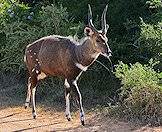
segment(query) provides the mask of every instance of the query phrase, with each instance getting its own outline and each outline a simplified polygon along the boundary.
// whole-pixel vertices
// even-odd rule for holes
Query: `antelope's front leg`
[[[65,84],[64,82],[65,88],[65,93],[66,107],[65,114],[68,121],[72,120],[71,119],[70,108],[70,102],[69,98],[70,94],[70,86],[66,78],[65,80]]]
[[[84,112],[82,104],[82,99],[81,94],[77,85],[77,84],[76,80],[72,82],[73,89],[76,94],[77,101],[79,105],[80,113],[80,117],[81,123],[84,127],[85,124],[85,121]]]

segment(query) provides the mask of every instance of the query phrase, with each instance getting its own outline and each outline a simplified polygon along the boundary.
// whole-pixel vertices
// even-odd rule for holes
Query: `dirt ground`
[[[142,126],[134,123],[126,122],[106,116],[105,117],[103,113],[90,110],[86,110],[87,106],[84,105],[85,113],[86,115],[85,126],[80,126],[79,114],[78,110],[72,110],[72,121],[68,122],[65,117],[64,112],[65,107],[64,104],[65,103],[60,101],[63,100],[62,97],[59,102],[59,100],[55,100],[56,104],[48,106],[46,102],[42,103],[40,99],[37,103],[37,112],[38,116],[37,119],[33,119],[32,116],[31,112],[31,108],[25,109],[24,108],[25,93],[22,98],[18,96],[21,89],[24,89],[24,84],[18,83],[20,82],[15,83],[15,78],[14,80],[6,81],[9,79],[0,79],[0,132],[56,132],[62,132],[66,131],[71,132],[162,132],[162,127],[158,127]],[[93,103],[97,103],[95,100]],[[85,104],[88,103],[87,101]],[[94,108],[93,105],[92,108]]]
[[[65,119],[64,114],[63,112],[47,112],[43,110],[39,109],[38,111],[39,115],[37,119],[36,120],[32,119],[31,114],[31,110],[24,110],[24,108],[22,107],[16,107],[14,108],[7,108],[0,111],[0,130],[3,131],[79,131],[77,132],[84,131],[112,131],[110,132],[117,131],[131,131],[132,129],[129,125],[125,123],[117,122],[109,120],[102,121],[99,117],[96,116],[92,113],[88,113],[86,116],[86,124],[84,127],[80,125],[78,114],[77,116],[75,112],[73,115],[73,120],[70,122],[69,122]]]
[[[79,120],[79,116],[78,111],[72,114],[73,119],[69,122],[65,119],[64,114],[64,112],[60,111],[60,112],[52,110],[40,108],[38,106],[38,118],[36,119],[32,119],[31,113],[31,109],[30,108],[26,110],[22,107],[21,106],[17,106],[15,107],[7,107],[3,109],[0,110],[0,132],[22,132],[20,131],[27,132],[38,132],[36,131],[43,132],[61,132],[65,131],[74,132],[160,132],[162,131],[162,127],[158,127],[140,126],[130,123],[116,120],[117,119],[111,119],[107,117],[103,117],[102,114],[97,113],[93,112],[86,113],[86,124],[85,126],[81,126]]]

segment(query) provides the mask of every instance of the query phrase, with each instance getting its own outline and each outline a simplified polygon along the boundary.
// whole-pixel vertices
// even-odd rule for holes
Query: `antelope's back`
[[[76,68],[74,63],[76,62],[75,49],[76,46],[74,42],[67,38],[64,38],[52,36],[47,36],[49,37],[42,38],[34,42],[28,46],[27,45],[26,52],[26,62],[29,72],[32,71],[33,68],[40,68],[40,72],[41,71],[47,74],[58,75],[65,77],[68,76],[74,76],[69,74],[76,74],[71,71],[73,71],[78,68]]]

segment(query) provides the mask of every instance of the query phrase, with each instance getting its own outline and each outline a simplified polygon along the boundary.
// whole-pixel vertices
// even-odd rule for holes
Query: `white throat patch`
[[[75,63],[76,66],[83,71],[86,71],[88,67],[89,66],[83,66],[83,65],[79,63]]]
[[[97,59],[100,54],[101,53],[96,52],[96,53],[91,54],[91,58]]]

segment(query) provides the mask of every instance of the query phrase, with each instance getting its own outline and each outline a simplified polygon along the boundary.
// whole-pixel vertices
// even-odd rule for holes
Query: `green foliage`
[[[19,4],[18,2],[10,3],[7,1],[3,1],[3,4],[0,9],[0,29],[1,27],[0,36],[0,69],[6,71],[10,70],[11,71],[16,71],[16,72],[20,71],[24,67],[23,58],[24,54],[24,50],[27,44],[28,44],[39,38],[49,35],[55,34],[64,35],[74,35],[76,30],[75,28],[71,29],[69,28],[74,27],[78,27],[78,24],[74,24],[73,25],[72,20],[69,20],[67,10],[61,6],[57,7],[55,5],[47,6],[43,6],[40,8],[36,8],[34,9],[30,7],[27,6],[29,5]]]
[[[153,58],[160,61],[158,69],[162,70],[162,56],[161,32],[162,20],[162,11],[161,13],[162,4],[160,0],[141,0],[125,1],[121,0],[111,1],[103,0],[105,1],[93,1],[83,0],[82,2],[73,0],[62,0],[58,2],[56,1],[46,0],[48,1],[41,0],[41,2],[33,3],[28,3],[33,7],[13,1],[10,4],[10,2],[6,0],[2,0],[2,3],[0,7],[0,29],[1,27],[0,36],[0,41],[1,47],[6,50],[5,45],[9,45],[13,47],[13,43],[11,44],[7,44],[9,39],[11,33],[13,39],[14,34],[19,37],[20,41],[19,42],[23,44],[14,44],[16,49],[16,45],[21,47],[23,49],[18,53],[22,53],[24,46],[25,45],[39,38],[50,34],[69,35],[73,35],[79,32],[79,35],[82,35],[83,21],[87,24],[87,5],[91,4],[93,12],[93,19],[98,29],[100,29],[100,17],[102,13],[102,10],[108,2],[107,22],[110,26],[108,33],[109,41],[110,46],[113,52],[113,59],[114,63],[117,63],[119,59],[126,63],[133,63],[137,62],[144,63],[148,63],[149,58]],[[10,52],[5,51],[0,48],[1,51],[0,56],[0,62],[9,63],[1,67],[8,69],[21,69],[20,63],[19,59],[15,61],[8,60],[8,62],[5,62],[7,54]],[[22,33],[22,36],[18,34],[16,35],[15,30]],[[22,28],[15,29],[14,25]],[[81,21],[79,24],[74,24],[74,20],[77,23]],[[27,37],[23,40],[25,34]],[[7,29],[8,26],[11,29]],[[18,37],[14,37],[14,40]],[[69,14],[70,16],[71,19],[69,19]],[[62,4],[62,6],[58,5]],[[67,10],[69,13],[68,15]]]
[[[156,41],[161,41],[161,36],[160,38],[161,33],[160,26],[159,26],[162,20],[161,15],[161,9],[162,3],[158,0],[147,0],[149,1],[142,0],[144,1],[138,0],[140,1],[134,1],[126,2],[125,6],[123,7],[120,3],[121,7],[119,8],[125,8],[124,11],[120,12],[122,16],[121,20],[118,25],[118,27],[113,31],[115,31],[113,35],[115,39],[115,41],[112,45],[114,50],[115,50],[115,56],[117,60],[121,60],[125,62],[126,63],[134,63],[138,61],[142,63],[147,63],[150,58],[156,58],[156,59],[161,61],[157,55],[159,52],[162,52],[162,50],[160,51],[160,45],[162,45]],[[149,46],[147,45],[155,45],[153,49]],[[144,39],[147,37],[145,36],[150,37],[151,40],[147,39]],[[148,25],[150,25],[150,27],[148,30]],[[156,50],[155,52],[155,48],[159,50],[158,51]],[[115,35],[120,35],[116,37],[115,36]],[[138,19],[141,17],[143,19]],[[133,8],[128,8],[131,7]]]
[[[148,63],[150,58],[154,58],[157,60],[161,61],[161,62],[157,68],[158,69],[162,70],[162,64],[161,56],[162,52],[161,43],[161,36],[160,38],[161,33],[162,11],[162,4],[161,0],[118,0],[113,1],[111,0],[96,0],[95,2],[92,0],[84,0],[80,1],[72,0],[58,0],[60,1],[52,0],[46,0],[48,1],[40,0],[45,4],[53,3],[58,5],[61,4],[66,7],[69,14],[74,20],[77,24],[80,21],[87,24],[87,12],[88,10],[87,5],[90,4],[92,8],[93,14],[93,19],[97,29],[101,29],[101,15],[104,8],[107,3],[108,5],[107,22],[110,26],[108,33],[109,43],[111,48],[113,52],[113,59],[114,63],[117,63],[119,59],[126,63],[133,63],[138,62],[143,63]],[[151,38],[146,39],[146,36]],[[148,31],[148,26],[150,27]],[[146,26],[144,26],[144,22]],[[152,45],[153,47],[149,46]],[[141,19],[139,19],[142,18],[142,22]]]
[[[161,56],[162,52],[161,41],[161,30],[162,14],[161,10],[162,6],[161,0],[130,0],[132,1],[126,0],[117,0],[113,1],[109,0],[109,1],[106,0],[102,1],[98,0],[94,2],[94,1],[83,0],[82,2],[74,0],[61,0],[59,2],[66,6],[69,12],[75,19],[75,21],[83,21],[87,24],[87,4],[91,4],[92,9],[93,13],[93,20],[97,20],[97,28],[100,29],[100,17],[102,13],[102,10],[108,3],[107,21],[110,26],[108,33],[110,47],[112,48],[113,54],[113,59],[116,64],[120,60],[126,63],[136,63],[134,62],[148,63],[149,59],[152,58],[161,61],[158,67],[162,71],[162,63]],[[140,16],[143,20],[141,22]]]
[[[162,21],[155,25],[153,24],[146,24],[141,18],[141,31],[140,36],[136,42],[138,42],[135,44],[139,46],[140,53],[145,54],[145,57],[148,58],[153,57],[153,58],[158,60],[161,61],[161,62],[160,66],[162,64],[162,32],[161,27]]]
[[[128,66],[128,65],[121,62],[117,65],[115,75],[121,80],[122,86],[120,90],[121,91],[119,96],[121,100],[121,104],[118,106],[120,110],[117,113],[127,118],[132,120],[134,119],[138,119],[144,123],[150,123],[153,125],[158,124],[158,125],[162,124],[162,110],[161,112],[162,106],[162,90],[160,86],[159,85],[160,80],[159,79],[160,76],[159,73],[155,72],[153,69],[156,63],[154,63],[151,59],[149,65],[143,65],[139,63],[136,63],[133,65]]]
[[[162,7],[161,0],[149,0],[147,1],[146,2],[146,3],[149,7],[150,9],[154,9],[158,10]]]

